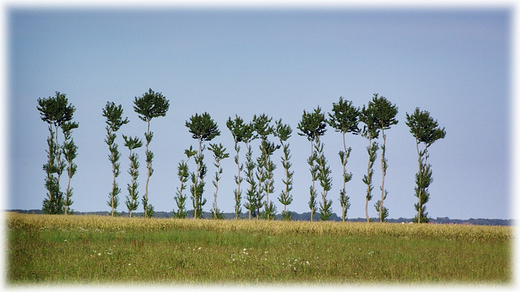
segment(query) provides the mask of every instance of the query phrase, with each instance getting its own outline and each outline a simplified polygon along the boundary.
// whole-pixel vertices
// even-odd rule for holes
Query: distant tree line
[[[345,222],[351,205],[346,184],[352,180],[352,172],[347,172],[347,165],[352,149],[347,142],[347,134],[360,135],[368,140],[367,152],[368,156],[367,171],[362,180],[366,186],[365,203],[366,222],[371,222],[368,212],[369,202],[372,198],[374,166],[378,150],[381,150],[381,196],[374,206],[380,223],[388,221],[389,211],[384,205],[388,192],[385,187],[385,179],[388,166],[386,155],[386,145],[387,131],[398,122],[396,118],[398,107],[383,96],[374,94],[371,100],[360,108],[354,106],[352,102],[340,97],[327,116],[319,106],[308,113],[305,109],[296,128],[298,135],[306,138],[310,143],[310,155],[307,160],[311,177],[309,192],[309,220],[313,220],[317,214],[320,221],[332,220],[332,200],[328,199],[332,184],[332,172],[324,151],[324,144],[321,138],[327,131],[327,125],[342,134],[343,147],[338,153],[342,168],[342,187],[339,194],[339,202],[341,206],[341,220]],[[277,218],[277,210],[273,201],[276,164],[272,157],[278,149],[282,148],[280,163],[284,169],[282,181],[284,186],[277,199],[284,207],[280,215],[281,220],[292,220],[295,213],[287,210],[292,201],[293,175],[289,140],[293,131],[290,126],[265,114],[255,115],[249,123],[237,115],[227,120],[226,125],[233,136],[236,168],[234,198],[234,218],[239,218],[243,206],[247,211],[247,218],[273,220]],[[216,172],[212,182],[215,188],[210,218],[221,219],[225,217],[217,205],[219,184],[223,171],[220,162],[231,156],[221,143],[210,142],[222,133],[208,112],[194,114],[184,123],[196,143],[196,149],[192,145],[184,151],[186,158],[177,165],[177,175],[180,182],[173,197],[177,208],[171,213],[174,218],[202,218],[207,200],[204,196],[205,180],[208,170],[204,154],[206,147],[213,155]],[[75,109],[63,94],[56,92],[55,96],[38,99],[38,108],[42,120],[47,123],[49,132],[47,153],[48,161],[43,168],[46,173],[45,184],[47,191],[42,210],[46,214],[71,214],[72,196],[71,180],[77,168],[73,161],[77,154],[77,148],[72,137],[72,131],[80,125],[72,120]],[[425,206],[430,196],[428,188],[433,180],[431,166],[428,162],[428,148],[436,141],[445,137],[446,132],[428,113],[417,108],[412,114],[406,114],[406,124],[415,139],[418,158],[418,171],[415,177],[416,215],[413,222],[426,223],[430,220]],[[149,182],[153,172],[152,164],[154,156],[149,147],[154,134],[150,129],[151,119],[165,116],[169,108],[169,102],[163,94],[150,89],[141,96],[134,98],[134,110],[147,125],[144,135],[147,176],[144,195],[141,201],[146,219],[154,216],[154,207],[149,202]],[[123,118],[123,107],[109,101],[102,110],[102,116],[106,118],[106,140],[109,150],[108,159],[112,167],[112,185],[107,202],[111,216],[121,215],[117,212],[121,190],[116,182],[120,172],[120,153],[116,142],[120,128],[129,122],[127,117]],[[137,179],[139,175],[139,156],[133,151],[143,146],[143,140],[138,137],[130,137],[123,134],[122,137],[129,152],[131,182],[127,183],[126,207],[131,218],[139,206],[139,196]],[[65,169],[68,175],[66,191],[62,192],[60,178]],[[251,143],[259,139],[258,155],[254,158]],[[193,211],[188,211],[186,204],[187,196],[186,189],[189,189]],[[240,161],[241,146],[246,146],[245,162]],[[59,132],[61,128],[64,143],[59,144]],[[377,140],[382,138],[381,145]]]

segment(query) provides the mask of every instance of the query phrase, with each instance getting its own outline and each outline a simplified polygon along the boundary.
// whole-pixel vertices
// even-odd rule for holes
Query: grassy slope
[[[198,283],[203,282],[219,283],[256,282],[295,283],[416,282],[511,283],[512,254],[510,245],[512,236],[509,227],[399,224],[379,224],[328,222],[296,222],[232,220],[219,221],[211,220],[136,219],[93,216],[56,216],[7,214],[8,234],[7,283],[84,283],[99,282],[103,283],[154,282]]]

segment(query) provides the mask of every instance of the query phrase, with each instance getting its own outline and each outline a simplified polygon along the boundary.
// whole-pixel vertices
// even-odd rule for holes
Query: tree
[[[78,128],[79,124],[75,122],[66,122],[62,124],[62,128],[64,137],[64,143],[62,149],[65,159],[67,162],[67,168],[68,180],[67,187],[65,192],[64,205],[64,215],[72,214],[74,212],[70,207],[73,202],[71,198],[73,194],[73,189],[71,186],[71,180],[77,170],[77,165],[73,161],[77,156],[77,152],[78,146],[76,146],[72,137],[72,130]]]
[[[315,162],[318,168],[318,178],[320,181],[320,185],[322,188],[322,200],[320,203],[320,220],[325,221],[329,220],[332,214],[331,206],[332,204],[332,200],[327,200],[327,194],[330,190],[332,186],[331,170],[329,166],[327,166],[327,161],[324,154],[323,148],[324,144],[318,138],[315,144],[316,159]]]
[[[129,156],[130,164],[130,168],[128,172],[131,177],[131,183],[127,184],[127,189],[129,193],[127,199],[125,203],[128,209],[129,213],[129,217],[132,217],[132,212],[137,210],[139,204],[138,199],[138,192],[137,188],[138,186],[137,179],[139,175],[138,169],[140,165],[138,161],[138,154],[132,151],[142,146],[142,141],[138,137],[134,137],[134,138],[123,135],[123,138],[125,142],[125,146],[129,149],[130,153]]]
[[[383,140],[383,144],[381,147],[382,152],[381,155],[382,182],[381,187],[381,199],[376,203],[375,207],[379,214],[380,222],[384,222],[388,216],[388,209],[383,206],[385,200],[388,192],[385,188],[385,179],[387,168],[388,168],[386,156],[385,157],[386,149],[386,137],[385,130],[389,130],[392,125],[396,125],[398,122],[395,117],[396,117],[398,110],[397,106],[394,103],[394,105],[384,97],[379,95],[375,93],[372,100],[375,105],[375,122],[380,130]]]
[[[340,202],[342,209],[342,221],[346,222],[347,212],[350,206],[349,198],[346,194],[346,183],[352,179],[352,173],[347,173],[346,168],[347,162],[351,152],[352,148],[346,146],[346,141],[345,137],[346,133],[351,133],[355,135],[359,134],[358,119],[360,113],[358,108],[353,106],[351,101],[345,100],[340,96],[339,103],[333,103],[332,110],[333,114],[329,114],[329,118],[327,122],[330,126],[334,128],[336,132],[341,132],[343,139],[343,150],[339,151],[340,158],[343,169],[343,187],[340,193]]]
[[[190,148],[185,150],[184,154],[188,157],[186,161],[183,160],[179,163],[177,175],[178,175],[180,182],[180,186],[177,190],[176,195],[174,198],[178,208],[176,212],[174,209],[173,216],[175,218],[184,218],[187,216],[187,212],[186,208],[185,203],[187,196],[182,193],[186,188],[186,184],[190,176],[189,171],[188,163],[191,157],[197,154],[196,149],[195,151],[191,145]]]
[[[261,153],[257,160],[257,178],[258,182],[257,203],[257,219],[260,214],[260,209],[263,204],[264,210],[262,214],[262,217],[268,220],[275,219],[276,209],[273,202],[269,200],[269,195],[274,192],[274,188],[273,173],[276,168],[276,166],[270,157],[280,146],[268,141],[268,136],[273,133],[274,130],[270,123],[272,119],[266,115],[264,114],[258,116],[254,115],[253,119],[253,123],[255,131],[261,140],[259,148]],[[263,202],[263,197],[267,198],[265,202]]]
[[[237,166],[237,174],[234,178],[238,188],[234,190],[235,206],[235,218],[236,220],[241,212],[241,200],[242,196],[241,183],[244,179],[241,177],[241,173],[243,170],[243,164],[239,164],[239,155],[240,147],[237,143],[245,141],[248,128],[248,125],[244,123],[243,119],[236,115],[234,121],[229,117],[226,124],[232,135],[234,140],[234,148],[236,152],[236,157],[235,155],[234,160]]]
[[[368,214],[368,203],[372,197],[371,193],[373,189],[372,183],[373,171],[373,165],[377,157],[377,151],[379,147],[377,142],[371,140],[377,139],[379,134],[379,129],[377,124],[375,115],[376,115],[375,105],[373,101],[369,102],[367,107],[363,106],[360,112],[359,120],[365,124],[362,131],[362,136],[368,139],[370,145],[366,147],[369,158],[367,169],[367,174],[363,176],[362,181],[367,185],[366,198],[365,210],[366,218],[367,222],[371,222]]]
[[[210,141],[214,138],[220,135],[220,131],[218,129],[218,125],[212,120],[210,115],[206,112],[201,115],[197,114],[194,116],[190,117],[190,121],[186,121],[185,125],[189,130],[192,135],[192,138],[198,140],[199,149],[195,159],[197,166],[196,172],[191,175],[193,184],[191,188],[193,206],[194,208],[194,218],[202,218],[202,206],[206,203],[206,199],[202,198],[204,187],[204,180],[207,170],[206,166],[203,161],[203,151],[206,147],[201,144],[206,141]]]
[[[45,98],[38,98],[38,104],[37,108],[40,113],[40,117],[44,122],[48,123],[49,135],[47,140],[48,150],[47,149],[48,162],[42,166],[46,173],[45,184],[48,192],[46,197],[43,202],[43,212],[46,214],[63,214],[65,211],[65,201],[60,185],[60,179],[66,163],[61,157],[63,149],[59,144],[58,133],[58,128],[62,128],[63,124],[72,120],[75,107],[68,102],[66,95],[59,92],[55,92],[56,96]],[[75,172],[76,167],[69,165],[71,171]],[[72,130],[72,124],[68,124],[69,130]],[[68,154],[72,154],[73,146]],[[76,153],[74,148],[74,158]],[[70,174],[69,179],[72,177]]]
[[[102,114],[106,119],[106,127],[107,135],[105,141],[108,145],[110,153],[109,160],[112,164],[112,170],[113,176],[112,189],[109,194],[109,200],[107,203],[110,208],[111,206],[111,214],[113,217],[119,204],[118,196],[121,191],[116,181],[117,176],[120,174],[120,163],[118,162],[121,156],[118,150],[118,146],[115,142],[117,135],[116,133],[121,127],[129,122],[128,118],[123,118],[123,109],[121,105],[116,106],[114,102],[107,102],[106,106],[103,109]]]
[[[421,223],[427,223],[429,220],[428,214],[424,205],[428,202],[430,195],[428,191],[429,186],[433,180],[431,168],[431,165],[426,162],[429,156],[428,149],[434,142],[440,139],[444,139],[446,134],[445,129],[438,126],[438,122],[431,117],[429,111],[421,111],[417,107],[412,115],[406,114],[407,124],[416,141],[416,147],[418,158],[419,171],[416,175],[416,180],[415,195],[418,199],[418,203],[414,205],[417,212],[414,222]],[[420,148],[420,143],[424,144],[422,150]]]
[[[284,143],[291,137],[292,131],[291,127],[287,124],[283,124],[281,119],[276,122],[275,136],[279,138],[283,151],[283,156],[281,160],[282,166],[284,167],[285,177],[282,181],[285,186],[285,188],[281,193],[278,199],[284,206],[284,209],[282,213],[282,220],[292,220],[292,213],[287,211],[287,206],[292,203],[293,197],[290,193],[292,189],[294,171],[290,171],[291,164],[290,161],[291,156],[289,147],[291,143]]]
[[[153,118],[164,117],[169,108],[169,102],[161,93],[157,93],[150,89],[140,97],[135,97],[134,102],[134,110],[138,115],[139,118],[147,123],[147,130],[145,134],[146,144],[146,151],[145,149],[147,168],[147,178],[145,188],[145,195],[143,198],[143,205],[145,218],[153,217],[154,209],[152,205],[148,203],[148,193],[149,180],[153,173],[152,162],[154,155],[149,149],[149,145],[153,137],[153,132],[150,132],[150,123]]]
[[[324,135],[326,131],[326,126],[324,114],[321,111],[320,107],[318,106],[313,113],[308,113],[304,110],[301,121],[298,123],[297,128],[299,130],[298,135],[306,137],[311,143],[311,154],[308,160],[309,165],[312,179],[312,184],[310,188],[310,196],[309,205],[311,212],[311,221],[313,221],[314,214],[316,209],[316,199],[317,195],[315,185],[316,180],[318,179],[319,167],[316,162],[318,157],[315,147],[318,141],[320,136]]]
[[[246,192],[246,198],[247,202],[243,205],[248,211],[248,218],[256,217],[257,211],[257,194],[256,189],[257,185],[256,181],[254,177],[254,170],[256,165],[252,157],[252,148],[250,143],[258,137],[255,132],[253,122],[245,125],[244,130],[243,142],[245,143],[247,151],[246,155],[245,172],[246,176],[245,180],[250,185]]]
[[[223,214],[218,208],[217,204],[218,184],[220,180],[223,171],[219,162],[224,159],[229,157],[229,153],[226,153],[226,148],[224,148],[222,144],[210,144],[208,149],[213,152],[214,159],[215,159],[214,165],[217,169],[215,173],[215,180],[212,182],[215,187],[214,200],[213,209],[211,210],[212,218],[215,219],[223,219]]]

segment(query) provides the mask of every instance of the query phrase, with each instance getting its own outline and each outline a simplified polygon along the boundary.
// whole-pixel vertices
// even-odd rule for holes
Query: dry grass
[[[35,215],[12,213],[7,213],[7,224],[9,228],[52,229],[84,229],[114,231],[126,230],[131,231],[155,231],[178,230],[190,230],[194,229],[220,232],[241,231],[253,233],[282,234],[337,235],[354,236],[352,235],[402,237],[428,239],[434,239],[438,238],[467,241],[510,241],[512,237],[512,228],[507,226],[483,226],[461,225],[423,224],[374,223],[346,222],[317,222],[297,221],[289,222],[285,221],[231,220],[187,219],[155,219],[129,218],[87,215],[83,216]]]

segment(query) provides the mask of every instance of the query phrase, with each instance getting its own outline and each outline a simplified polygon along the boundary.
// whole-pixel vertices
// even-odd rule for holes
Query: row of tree
[[[327,118],[319,106],[311,112],[304,111],[301,119],[297,126],[298,135],[306,137],[310,144],[310,155],[307,161],[311,176],[309,207],[311,212],[311,221],[317,211],[321,220],[330,220],[332,201],[326,198],[332,186],[331,171],[324,153],[324,145],[320,138],[325,134],[328,125],[343,136],[343,149],[338,152],[342,167],[343,184],[339,199],[342,211],[341,219],[345,222],[350,204],[346,186],[353,174],[347,171],[347,164],[352,149],[346,143],[346,134],[361,135],[368,140],[368,160],[367,171],[362,180],[367,185],[365,211],[367,222],[371,220],[368,215],[368,203],[372,199],[374,164],[377,158],[377,151],[381,148],[381,168],[382,172],[381,197],[374,205],[379,214],[379,222],[385,222],[389,211],[383,204],[389,192],[385,189],[385,177],[388,166],[386,155],[386,131],[399,122],[395,119],[399,108],[384,97],[375,93],[371,100],[360,108],[355,107],[351,102],[340,97],[338,103],[333,103],[332,109]],[[291,213],[287,210],[293,199],[292,192],[293,176],[289,140],[293,130],[280,119],[274,121],[265,114],[254,116],[251,122],[247,123],[237,115],[227,120],[226,125],[233,136],[236,168],[234,197],[235,203],[234,210],[236,219],[242,211],[242,206],[247,209],[249,219],[258,218],[269,220],[276,219],[276,209],[272,196],[274,192],[274,172],[276,165],[271,158],[275,151],[282,148],[281,164],[284,169],[283,189],[277,199],[284,207],[281,214],[283,220],[291,220]],[[71,214],[72,195],[71,180],[77,168],[73,161],[77,154],[77,148],[71,136],[73,129],[78,128],[78,123],[71,121],[75,110],[63,93],[56,92],[56,96],[38,99],[38,107],[42,120],[49,124],[48,161],[43,167],[46,172],[45,185],[48,191],[43,203],[43,212],[51,214]],[[186,208],[188,180],[194,218],[201,218],[206,200],[204,196],[205,179],[208,169],[204,159],[204,151],[206,147],[213,155],[216,170],[213,182],[215,189],[213,205],[210,212],[212,218],[224,218],[216,203],[222,171],[220,162],[230,156],[222,144],[208,143],[221,134],[217,124],[208,113],[192,115],[184,124],[198,144],[195,150],[192,145],[184,152],[186,156],[177,166],[179,185],[174,197],[177,206],[173,217],[186,218],[189,212]],[[431,167],[428,163],[428,148],[437,140],[445,137],[445,131],[428,113],[417,108],[412,114],[406,114],[406,123],[415,139],[418,158],[415,193],[417,198],[415,222],[424,223],[429,220],[425,205],[429,199],[428,188],[432,181]],[[147,177],[142,203],[145,217],[153,217],[155,208],[149,203],[148,184],[153,173],[152,162],[155,155],[148,149],[153,137],[150,127],[151,119],[165,116],[169,108],[169,101],[161,94],[150,89],[144,95],[134,98],[134,110],[142,121],[147,122],[147,130],[144,134]],[[116,182],[120,172],[120,153],[116,142],[117,134],[121,127],[129,122],[128,118],[123,118],[123,107],[108,101],[101,114],[106,118],[106,142],[109,148],[109,160],[112,165],[113,180],[108,202],[112,216],[117,215],[121,190]],[[139,156],[134,150],[143,146],[141,138],[121,135],[129,152],[131,182],[127,184],[128,193],[125,203],[131,217],[139,205],[138,179],[139,173]],[[66,167],[69,179],[65,193],[61,192],[60,177]],[[260,139],[259,156],[254,159],[251,142]],[[240,162],[240,152],[242,144],[246,148],[245,163]],[[63,131],[64,142],[61,146],[58,142],[58,129]],[[382,141],[381,146],[375,140],[380,137]],[[242,185],[244,181],[248,184],[244,191]],[[196,170],[190,172],[190,166]]]

